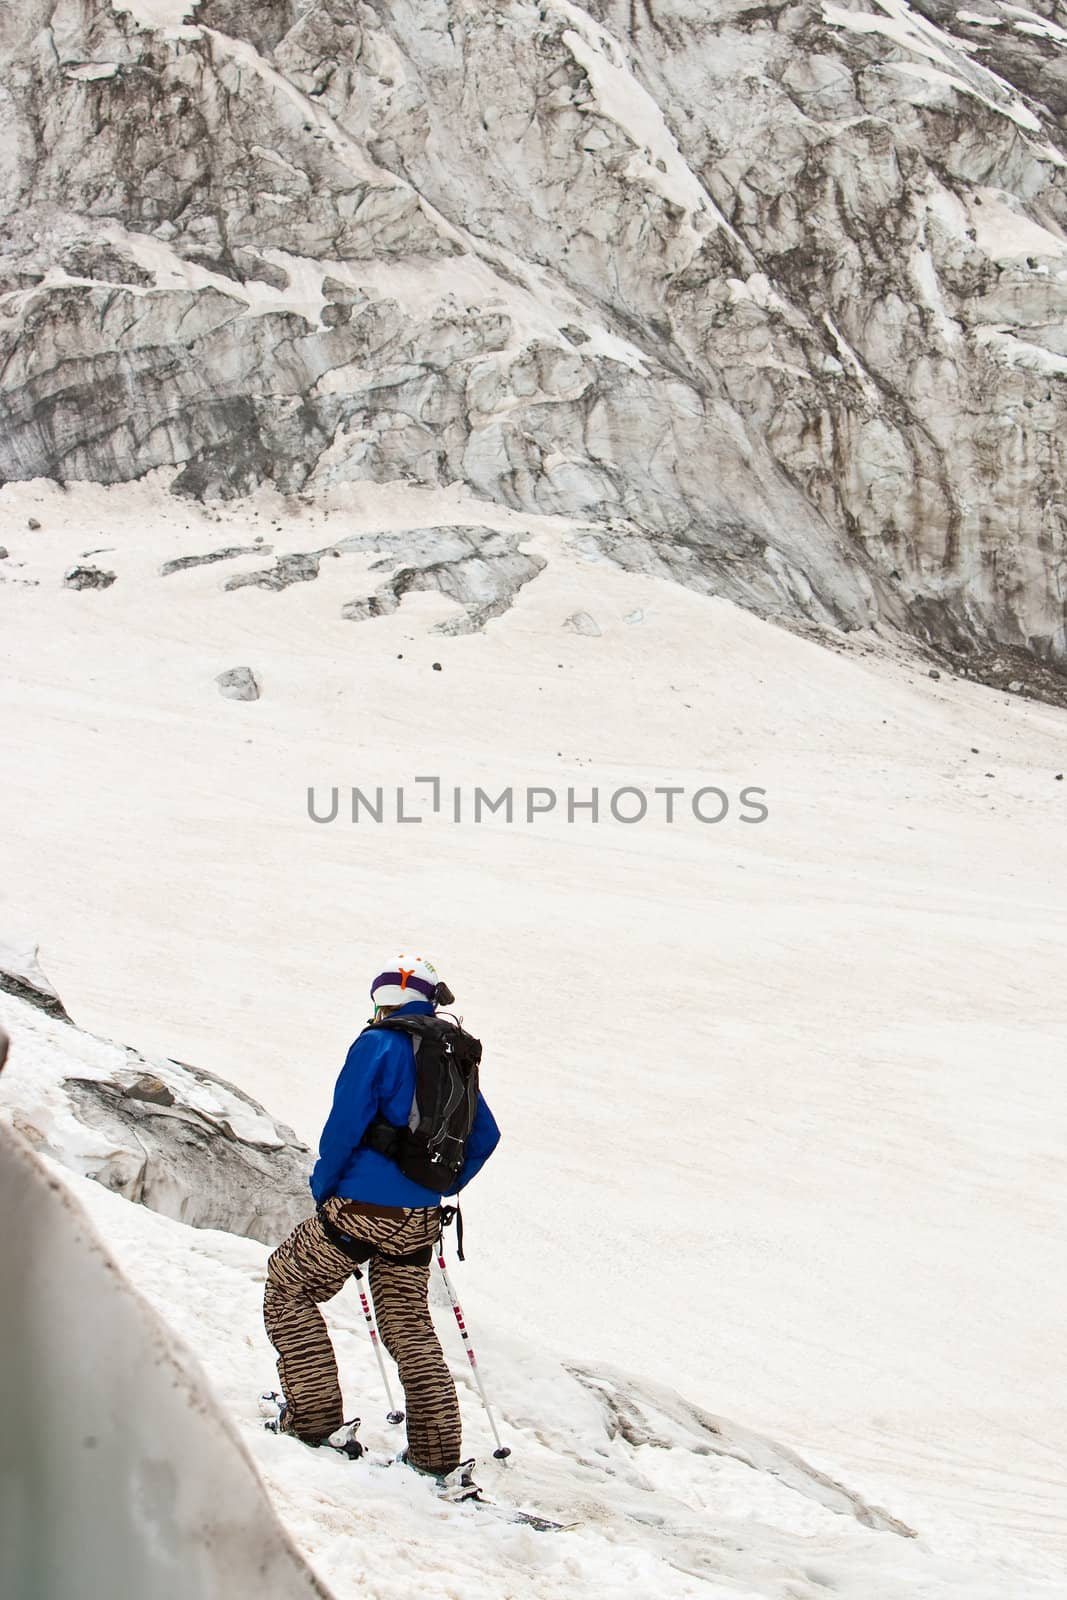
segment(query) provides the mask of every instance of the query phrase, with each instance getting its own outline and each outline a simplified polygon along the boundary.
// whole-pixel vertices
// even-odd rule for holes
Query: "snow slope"
[[[451,493],[355,484],[319,509],[269,498],[219,514],[165,500],[152,481],[121,491],[7,485],[2,491],[5,778],[0,814],[5,932],[39,935],[43,965],[79,1023],[230,1077],[314,1141],[379,954],[416,938],[432,954],[486,1046],[485,1084],[507,1137],[470,1197],[463,1297],[510,1419],[554,1417],[554,1386],[539,1376],[533,1401],[513,1378],[518,1344],[544,1362],[623,1367],[776,1440],[917,1529],[946,1560],[976,1560],[982,1572],[1058,1572],[1067,1539],[1060,1356],[1067,1260],[1059,1196],[1064,1142],[1064,713],[925,672],[862,634],[827,650],[718,602],[584,558],[582,525],[520,515]],[[324,561],[318,579],[275,591],[221,584],[270,558],[247,555],[159,577],[163,561],[269,538],[278,553],[319,548],[353,534],[451,523],[506,528],[548,565],[483,632],[453,639],[426,631],[456,610],[441,594],[411,594],[391,617],[347,623],[340,608],[381,581],[366,549]],[[422,825],[309,822],[306,787],[408,784],[421,773],[461,787],[670,785],[766,788],[766,823],[665,821],[658,800],[645,821],[452,822],[410,791]],[[252,1245],[240,1244],[247,1282],[225,1331],[234,1361],[257,1340]],[[117,579],[106,591],[64,590],[62,572],[93,547]],[[241,663],[257,672],[263,697],[250,705],[221,699],[214,675]],[[263,1380],[259,1358],[229,1378],[221,1348],[207,1365],[242,1394]],[[562,627],[577,612],[593,617],[598,636]]]
[[[10,1309],[33,1306],[6,1341],[9,1376],[26,1363],[18,1335],[45,1334],[31,1365],[39,1388],[22,1409],[48,1418],[44,1437],[51,1448],[68,1431],[66,1446],[39,1452],[33,1489],[41,1500],[71,1500],[77,1518],[61,1518],[56,1566],[33,1565],[41,1549],[5,1538],[0,1572],[16,1560],[13,1600],[68,1594],[79,1538],[84,1547],[79,1591],[88,1600],[128,1581],[137,1594],[246,1593],[269,1581],[272,1594],[311,1593],[264,1507],[256,1513],[250,1455],[292,1540],[337,1600],[433,1592],[473,1600],[566,1593],[577,1598],[708,1593],[803,1600],[829,1589],[849,1600],[999,1600],[1006,1582],[1018,1600],[1051,1600],[1055,1587],[1001,1556],[953,1556],[810,1466],[798,1455],[722,1418],[713,1416],[661,1384],[594,1362],[562,1365],[528,1337],[501,1336],[488,1315],[476,1334],[485,1381],[491,1386],[513,1455],[505,1466],[491,1460],[492,1443],[446,1302],[441,1335],[461,1391],[467,1445],[483,1457],[479,1475],[499,1504],[535,1507],[567,1524],[566,1532],[545,1534],[495,1521],[481,1510],[441,1505],[423,1482],[392,1463],[404,1434],[384,1421],[385,1403],[357,1297],[350,1288],[328,1306],[350,1412],[360,1411],[369,1458],[357,1464],[264,1433],[256,1393],[273,1382],[259,1313],[267,1247],[232,1234],[191,1229],[31,1153],[0,1127],[6,1213],[16,1217],[27,1247],[5,1253]],[[24,1003],[0,996],[0,1014],[13,1035],[13,1069],[44,1038],[79,1059],[72,1031]],[[14,1485],[27,1482],[25,1452],[6,1449],[0,1507],[11,1511]],[[31,1291],[27,1276],[35,1252],[46,1251],[56,1269],[43,1287]],[[77,1341],[77,1360],[70,1360],[71,1305],[78,1304],[94,1335]],[[179,1336],[178,1345],[136,1304],[120,1272]],[[100,1451],[108,1470],[83,1484],[86,1460],[72,1446]],[[118,1267],[103,1271],[84,1207]],[[8,1446],[33,1424],[8,1430]],[[177,1502],[177,1515],[163,1512],[166,1496]]]
[[[828,1589],[851,1600],[919,1599],[998,1600],[1010,1581],[1014,1600],[1053,1600],[1055,1581],[1029,1578],[1008,1560],[969,1561],[890,1531],[877,1531],[778,1480],[775,1447],[764,1448],[769,1470],[709,1451],[708,1436],[691,1422],[663,1416],[634,1382],[637,1420],[649,1423],[650,1442],[633,1444],[610,1430],[594,1396],[539,1350],[537,1338],[500,1336],[483,1309],[476,1335],[484,1375],[502,1411],[513,1462],[506,1467],[491,1462],[491,1444],[447,1309],[438,1319],[462,1398],[467,1446],[480,1455],[479,1479],[494,1499],[535,1509],[580,1527],[554,1537],[489,1522],[468,1508],[440,1506],[423,1484],[394,1467],[354,1465],[264,1433],[255,1403],[257,1389],[271,1385],[270,1352],[258,1322],[265,1247],[211,1232],[189,1240],[187,1229],[75,1179],[83,1199],[126,1268],[199,1356],[272,1494],[282,1520],[338,1600],[423,1593],[429,1574],[435,1593],[461,1600],[497,1600],[502,1594],[544,1599],[702,1595],[813,1597]],[[381,1460],[403,1444],[389,1424],[357,1296],[349,1289],[329,1308],[351,1413],[363,1415],[362,1435]]]

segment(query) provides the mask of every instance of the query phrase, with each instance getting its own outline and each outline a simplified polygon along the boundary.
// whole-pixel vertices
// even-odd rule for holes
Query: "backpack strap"
[[[405,1017],[389,1016],[367,1023],[367,1029],[384,1029],[392,1031],[402,1031],[414,1035],[436,1032],[452,1026],[436,1015],[427,1015],[423,1013],[414,1013]]]
[[[451,1224],[455,1219],[457,1230],[457,1256],[459,1261],[465,1261],[463,1246],[464,1229],[461,1208],[457,1198],[457,1203],[453,1205],[441,1205],[442,1219],[441,1249],[443,1253],[443,1229]]]
[[[391,1159],[395,1158],[401,1132],[407,1131],[387,1122],[384,1118],[378,1117],[368,1126],[361,1142],[362,1146],[369,1148]]]
[[[480,1061],[482,1052],[481,1043],[470,1034],[455,1020],[447,1020],[444,1016],[415,1013],[404,1017],[392,1016],[369,1022],[363,1031],[382,1029],[407,1033],[412,1039],[413,1045],[425,1035],[441,1036],[450,1034],[464,1042],[465,1048],[471,1052],[475,1062]]]
[[[399,1127],[378,1116],[368,1127],[361,1141],[362,1145],[395,1161],[402,1135],[409,1131],[407,1127]],[[436,1029],[437,1017],[421,1014],[415,1014],[405,1018],[384,1018],[368,1023],[364,1031],[382,1029],[394,1032],[404,1032],[409,1036],[417,1057],[419,1043],[424,1035]]]

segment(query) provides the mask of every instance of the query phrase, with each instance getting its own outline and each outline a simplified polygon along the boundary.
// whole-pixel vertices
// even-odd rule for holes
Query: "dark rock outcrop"
[[[201,554],[192,554],[174,558],[163,563],[160,568],[160,576],[167,576],[180,571],[231,559],[247,554],[259,555],[268,553],[263,545],[251,545],[249,546],[233,546]]]
[[[106,589],[116,581],[116,573],[89,565],[79,564],[71,567],[64,574],[64,586],[75,590],[94,589]]]

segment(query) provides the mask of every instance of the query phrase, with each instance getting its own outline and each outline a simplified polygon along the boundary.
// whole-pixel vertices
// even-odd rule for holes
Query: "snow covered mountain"
[[[462,486],[497,506],[579,520],[586,547],[629,569],[664,574],[771,615],[852,629],[880,620],[941,647],[979,676],[1026,681],[1029,661],[1064,662],[1067,392],[1067,30],[1062,4],[880,0],[770,5],[696,0],[268,0],[20,0],[0,17],[0,90],[8,131],[0,161],[4,223],[0,474],[116,483],[171,466],[178,494],[233,497],[264,483],[313,500],[358,481]],[[508,597],[529,576],[484,554]],[[1062,699],[1062,682],[1037,672],[1034,683]]]
[[[0,1163],[27,1230],[0,1238],[0,1281],[29,1281],[54,1366],[76,1321],[51,1226],[91,1245],[81,1286],[92,1333],[68,1374],[107,1373],[93,1403],[137,1530],[168,1559],[183,1547],[156,1491],[199,1452],[276,1555],[279,1589],[392,1599],[438,1584],[463,1600],[749,1595],[785,1600],[1059,1600],[1067,1541],[1064,1384],[1064,944],[1067,937],[1065,530],[1067,19],[1059,0],[716,4],[671,0],[22,0],[0,8],[0,709],[0,937],[17,942],[0,1006],[16,1041],[0,1089]],[[273,1380],[258,1307],[266,1247],[304,1202],[305,1167],[381,956],[414,939],[434,956],[485,1046],[485,1084],[505,1137],[470,1198],[463,1296],[516,1459],[498,1470],[460,1363],[466,1436],[491,1492],[582,1525],[558,1539],[468,1521],[392,1471],[325,1460],[261,1432],[253,1397]],[[332,1306],[349,1399],[378,1453],[391,1448],[358,1310]],[[145,1408],[212,1391],[169,1457],[115,1408],[128,1367]],[[38,1549],[5,1434],[0,1556]],[[18,1297],[0,1305],[8,1390],[34,1360],[33,1320]],[[51,1430],[33,1457],[37,1504],[64,1503],[72,1465]],[[15,1400],[32,1429],[42,1361]],[[23,955],[33,938],[64,1002]]]

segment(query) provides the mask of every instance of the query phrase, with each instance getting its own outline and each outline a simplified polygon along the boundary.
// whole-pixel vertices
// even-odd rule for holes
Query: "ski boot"
[[[474,1482],[473,1475],[476,1460],[472,1458],[461,1463],[450,1473],[436,1476],[438,1497],[454,1503],[482,1499],[482,1489]]]
[[[449,1473],[441,1474],[419,1467],[410,1461],[406,1449],[396,1459],[422,1476],[429,1478],[434,1484],[439,1498],[455,1503],[483,1498],[481,1488],[473,1481],[474,1457],[461,1463]]]
[[[325,1445],[353,1460],[359,1459],[363,1454],[363,1447],[356,1436],[361,1419],[357,1418],[345,1424],[321,1440],[300,1439],[304,1443],[313,1449]],[[299,1438],[286,1425],[287,1403],[282,1395],[273,1391],[260,1396],[260,1412],[265,1418],[264,1429],[275,1434],[287,1434]]]

